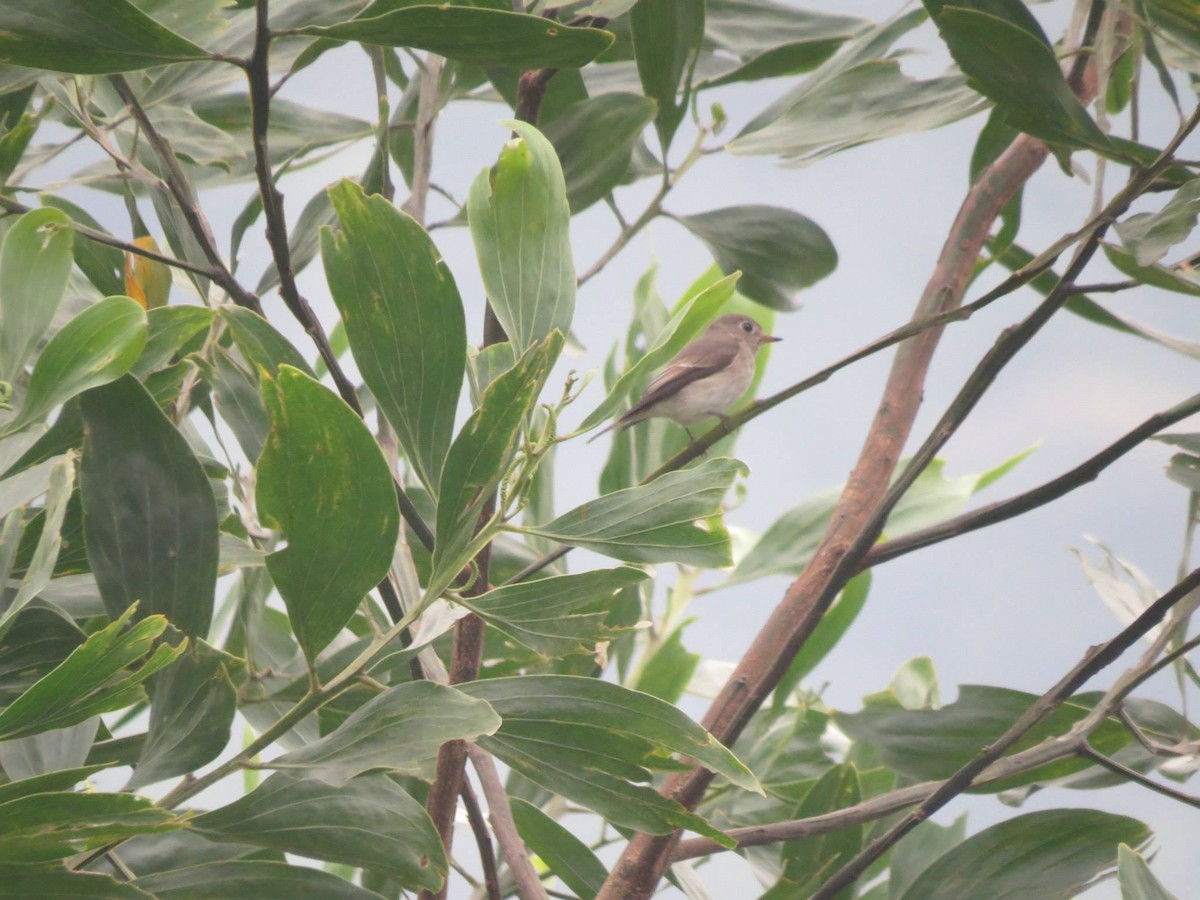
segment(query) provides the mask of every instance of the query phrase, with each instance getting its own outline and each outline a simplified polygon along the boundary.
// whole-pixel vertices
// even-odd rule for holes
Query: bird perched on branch
[[[729,314],[717,318],[700,337],[683,348],[651,383],[636,403],[616,421],[589,439],[589,443],[613,428],[625,428],[650,417],[665,417],[684,427],[693,439],[689,427],[711,416],[727,421],[724,412],[740,399],[747,389],[754,375],[756,352],[765,345],[782,339],[764,333],[758,322],[746,315]]]

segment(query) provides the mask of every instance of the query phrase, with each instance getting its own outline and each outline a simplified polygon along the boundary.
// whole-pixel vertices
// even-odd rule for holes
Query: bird
[[[623,429],[651,417],[665,417],[684,427],[690,439],[694,440],[689,427],[713,415],[729,425],[724,412],[741,398],[753,378],[757,351],[766,344],[776,342],[782,338],[766,334],[758,322],[749,316],[740,314],[726,314],[713,321],[702,336],[685,346],[648,386],[636,403],[616,421],[589,439],[589,443],[612,429]]]

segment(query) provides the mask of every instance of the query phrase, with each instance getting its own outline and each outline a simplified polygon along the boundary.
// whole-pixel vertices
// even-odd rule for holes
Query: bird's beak
[[[783,340],[781,337],[763,334],[760,339],[760,343],[771,343],[778,342]]]

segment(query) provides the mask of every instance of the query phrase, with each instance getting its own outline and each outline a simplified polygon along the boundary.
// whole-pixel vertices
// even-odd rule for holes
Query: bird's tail
[[[618,419],[599,431],[588,439],[586,443],[590,444],[591,443],[601,436],[618,427],[625,427],[629,424],[622,419]]]

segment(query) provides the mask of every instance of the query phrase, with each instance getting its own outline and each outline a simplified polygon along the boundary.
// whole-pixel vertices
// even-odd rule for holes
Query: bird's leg
[[[734,426],[731,425],[730,417],[720,412],[713,411],[710,414],[718,418],[721,422],[726,435],[731,434]]]

